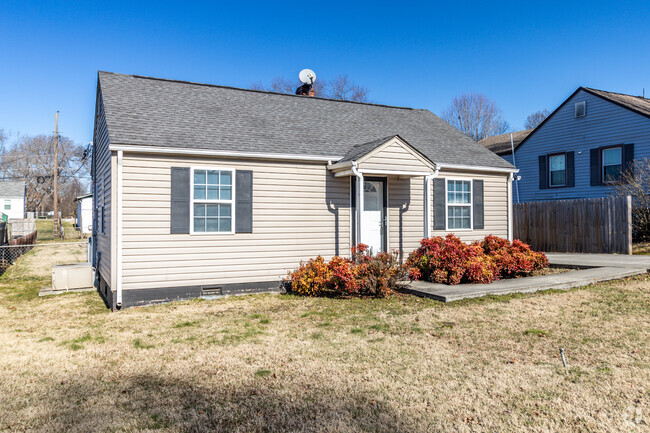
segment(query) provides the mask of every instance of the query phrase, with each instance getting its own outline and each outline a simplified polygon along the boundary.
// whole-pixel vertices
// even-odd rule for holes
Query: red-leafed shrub
[[[362,243],[352,249],[352,260],[336,256],[327,262],[320,256],[300,265],[295,271],[289,273],[288,280],[291,292],[312,296],[362,296],[383,297],[388,296],[405,276],[405,271],[394,253],[380,253],[375,256],[367,255],[368,247]]]
[[[542,253],[533,252],[529,246],[517,240],[511,243],[507,240],[490,235],[481,241],[470,244],[466,244],[453,234],[449,234],[445,238],[437,237],[421,240],[420,247],[409,255],[407,262],[409,270],[409,277],[413,280],[425,280],[438,283],[454,284],[465,283],[488,283],[500,278],[505,278],[529,274],[535,270],[549,266],[546,256]]]

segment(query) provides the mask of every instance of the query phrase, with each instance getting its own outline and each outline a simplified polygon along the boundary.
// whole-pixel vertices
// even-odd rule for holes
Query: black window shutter
[[[566,161],[565,159],[566,167],[566,187],[575,187],[575,171],[574,156],[574,152],[572,151],[570,152],[566,152]]]
[[[473,182],[473,229],[484,229],[484,180],[475,179]]]
[[[445,221],[446,216],[445,213],[446,198],[445,183],[445,178],[434,178],[434,230],[445,230],[446,226]]]
[[[623,163],[623,173],[627,173],[634,174],[634,144],[624,144],[623,147],[623,159],[622,157]]]
[[[548,176],[547,159],[547,155],[539,155],[539,189],[548,189]]]
[[[253,229],[253,208],[252,204],[253,196],[253,172],[249,170],[236,170],[236,177],[235,220],[235,233],[252,233]]]
[[[171,167],[171,215],[170,234],[186,234],[190,232],[190,168],[184,167]]]
[[[601,178],[600,149],[596,148],[590,150],[590,186],[596,186],[601,185]]]

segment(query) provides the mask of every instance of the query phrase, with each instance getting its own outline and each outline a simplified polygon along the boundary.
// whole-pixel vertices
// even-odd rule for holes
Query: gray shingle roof
[[[498,155],[506,155],[512,153],[510,137],[510,133],[488,137],[487,137],[479,141],[480,144]],[[513,144],[515,149],[519,146],[524,139],[534,130],[532,128],[527,130],[518,131],[512,133]]]
[[[354,161],[390,140],[395,136],[390,136],[375,140],[366,143],[358,144],[352,147],[345,155],[339,162],[348,161]]]
[[[435,163],[512,168],[510,164],[462,134],[428,110],[397,107],[299,96],[104,72],[99,72],[99,84],[102,94],[111,144],[142,145],[248,152],[329,156],[344,156],[358,143],[366,143],[385,137],[398,135]]]
[[[0,181],[0,198],[23,198],[25,191],[25,181]]]

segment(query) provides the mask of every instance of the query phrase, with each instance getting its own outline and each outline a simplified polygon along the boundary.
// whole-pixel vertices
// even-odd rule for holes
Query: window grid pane
[[[555,155],[549,157],[549,178],[550,186],[564,186],[566,181],[566,173],[565,154]]]
[[[471,229],[471,186],[470,181],[458,180],[449,180],[447,184],[448,216],[448,229]]]
[[[193,195],[195,200],[232,200],[232,172],[228,171],[210,170],[194,170],[194,191]]]
[[[232,227],[231,222],[231,204],[194,203],[194,232],[230,232]]]

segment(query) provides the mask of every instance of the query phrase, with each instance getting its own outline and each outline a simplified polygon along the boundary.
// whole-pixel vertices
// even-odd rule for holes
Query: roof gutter
[[[436,168],[441,169],[453,169],[457,170],[478,171],[486,172],[505,173],[516,173],[520,171],[513,167],[513,168],[482,166],[477,166],[454,164],[450,164],[436,163]]]
[[[253,152],[239,152],[215,150],[203,149],[181,148],[171,148],[159,146],[136,145],[124,144],[111,144],[108,148],[112,151],[119,151],[135,153],[160,154],[211,156],[234,158],[247,158],[277,160],[291,160],[302,161],[325,162],[342,159],[342,156],[329,156],[273,153]]]

